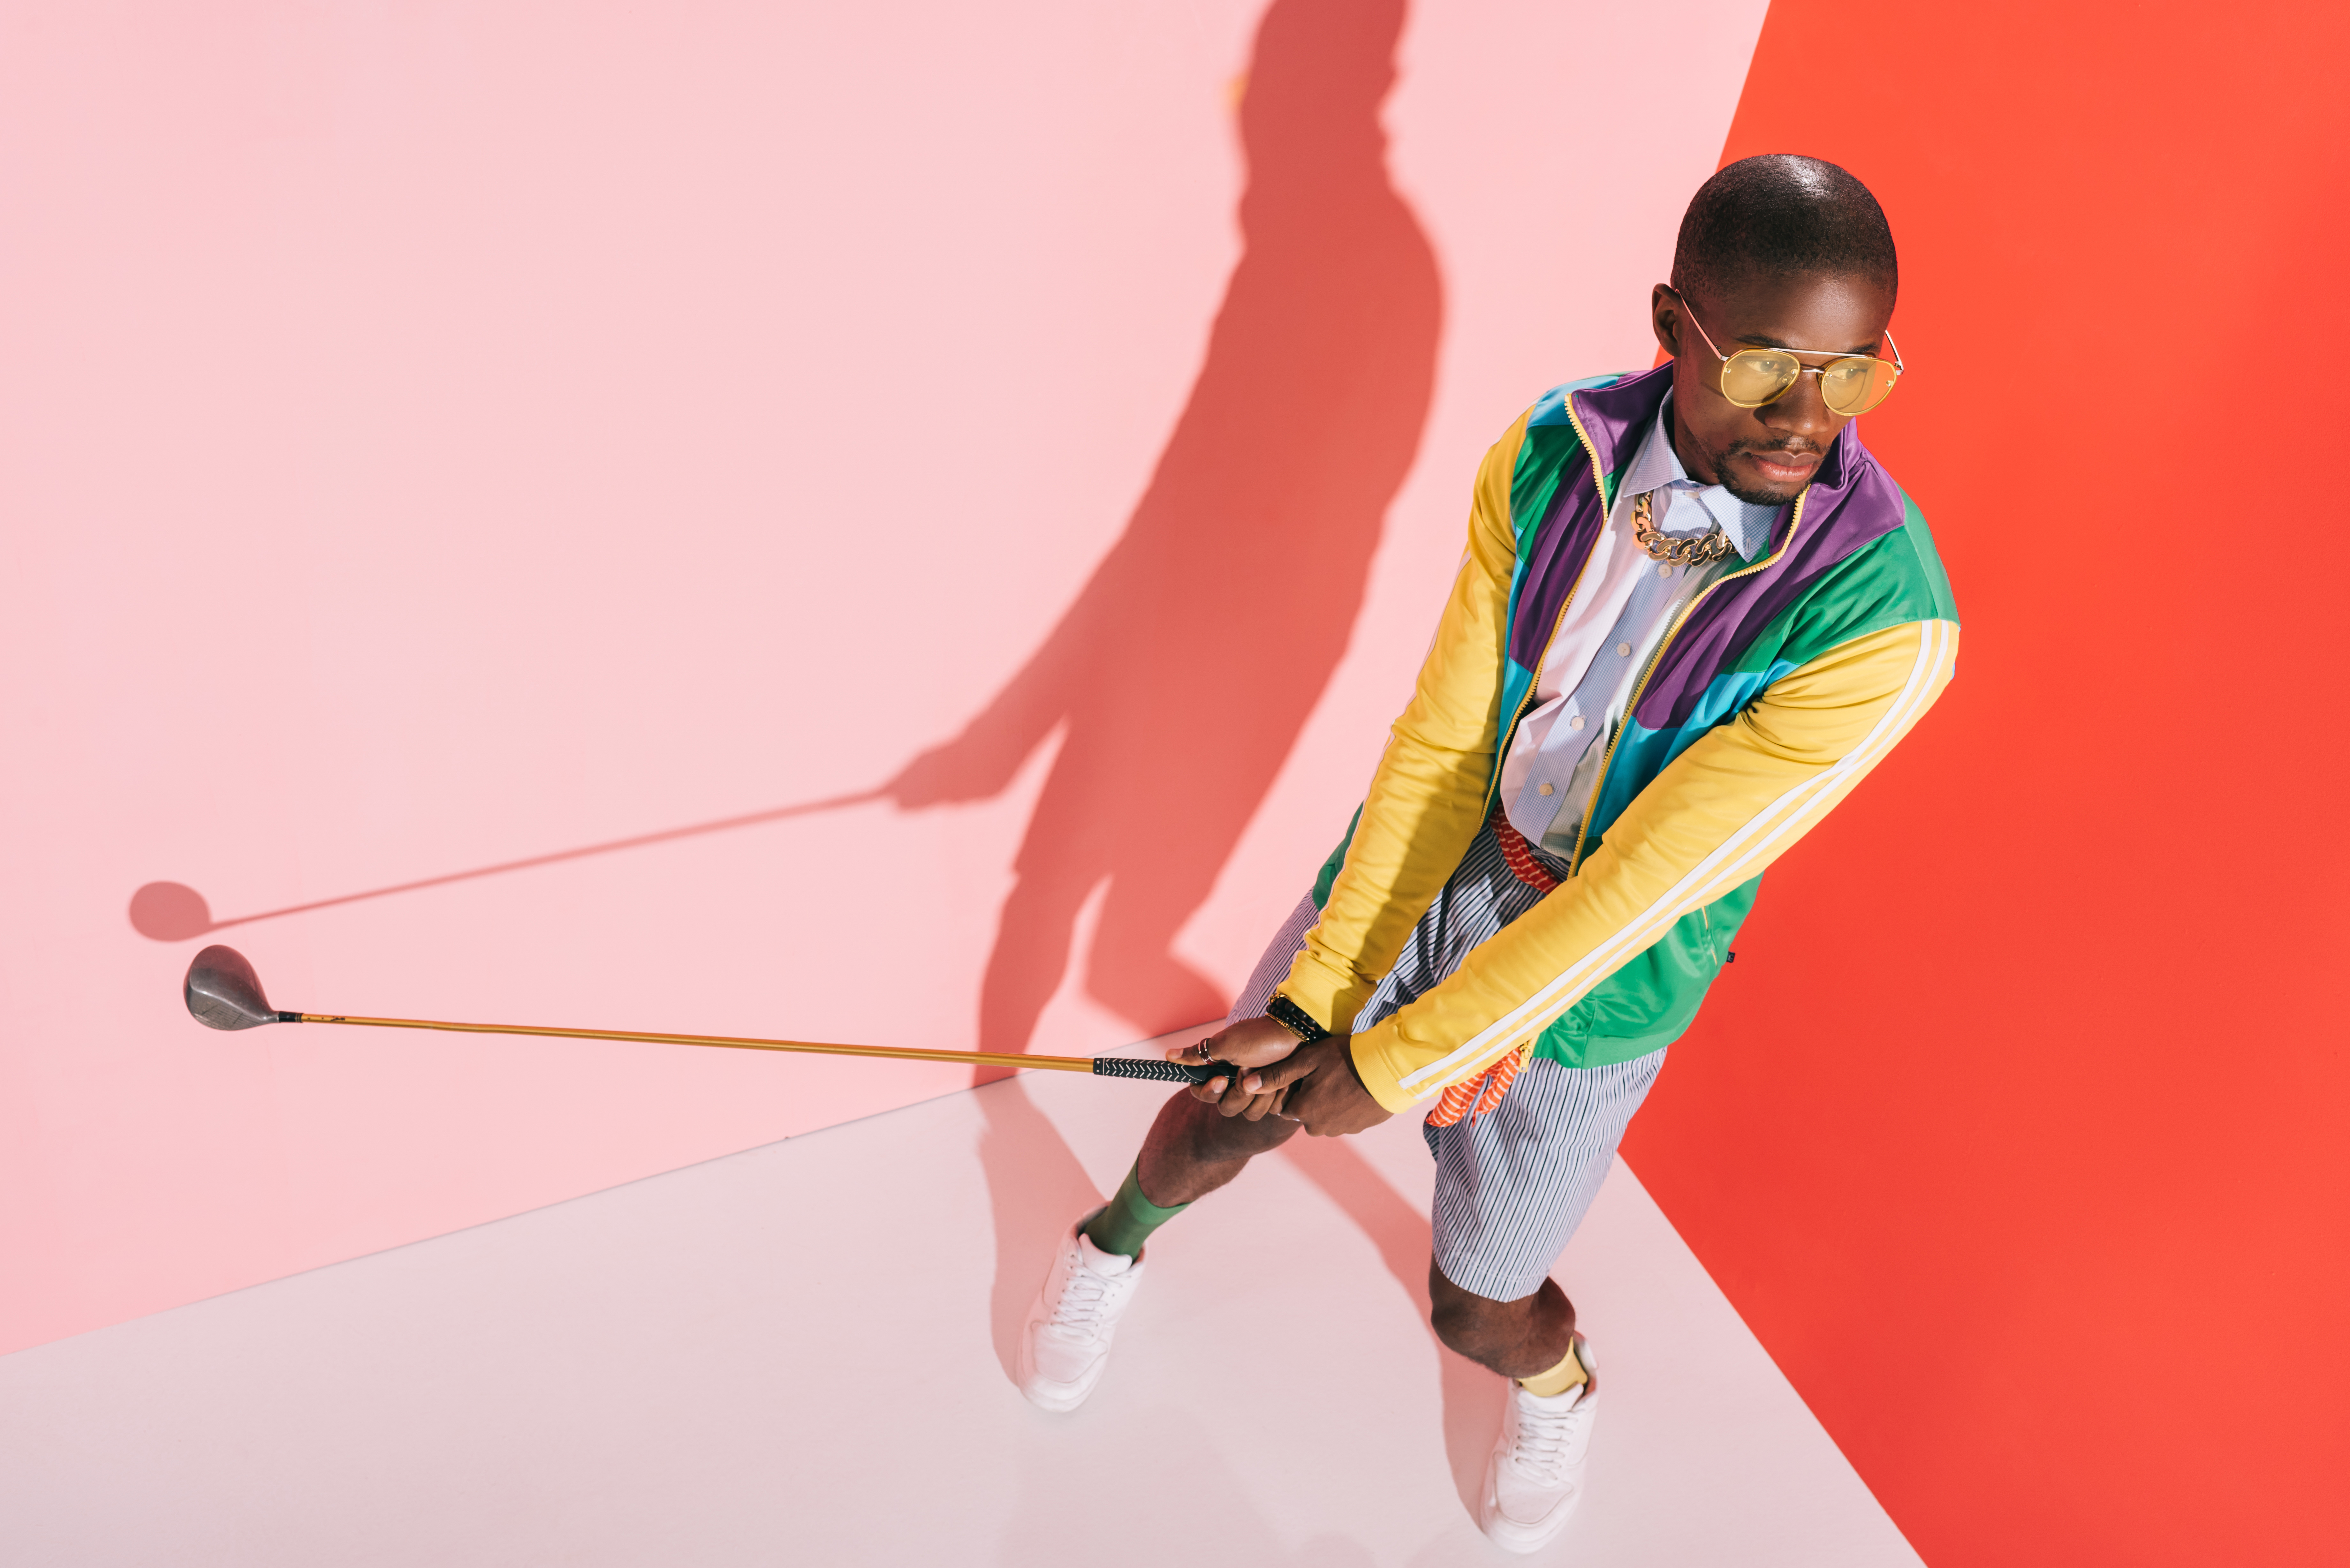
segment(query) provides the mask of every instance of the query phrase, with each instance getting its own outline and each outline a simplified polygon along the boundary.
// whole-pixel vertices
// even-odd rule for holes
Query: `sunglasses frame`
[[[1735,407],[1749,409],[1769,406],[1793,389],[1804,374],[1821,376],[1840,365],[1858,361],[1876,366],[1889,365],[1894,373],[1894,381],[1887,386],[1883,395],[1860,412],[1847,416],[1830,407],[1838,417],[1854,418],[1882,406],[1907,370],[1888,328],[1883,336],[1894,358],[1889,361],[1873,356],[1786,348],[1744,348],[1731,355],[1722,354],[1695,317],[1684,293],[1673,286],[1666,285],[1681,305],[1683,315],[1721,363],[1716,389]],[[1798,364],[1797,374],[1770,396],[1753,403],[1732,397],[1726,389],[1728,369],[1733,360],[1750,355],[1796,355],[1814,354],[1830,357],[1830,363],[1817,368]]]

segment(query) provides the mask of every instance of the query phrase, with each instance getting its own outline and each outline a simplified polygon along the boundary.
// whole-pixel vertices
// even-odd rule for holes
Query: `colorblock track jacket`
[[[1757,892],[1762,871],[1831,810],[1926,711],[1952,676],[1958,637],[1955,603],[1922,514],[1846,425],[1802,495],[1780,512],[1762,557],[1722,575],[1692,602],[1651,653],[1601,766],[1568,879],[1465,960],[1449,980],[1352,1041],[1357,1070],[1380,1104],[1398,1111],[1485,1073],[1514,1051],[1586,1067],[1629,1060],[1671,1042],[1693,1018]],[[1499,789],[1500,767],[1639,440],[1669,389],[1670,368],[1574,382],[1547,392],[1488,452],[1475,484],[1467,552],[1430,652],[1355,822],[1315,884],[1321,915],[1281,991],[1327,1027],[1347,1030],[1471,844]]]

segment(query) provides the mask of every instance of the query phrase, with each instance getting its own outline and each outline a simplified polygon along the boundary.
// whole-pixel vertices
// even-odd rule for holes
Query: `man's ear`
[[[1659,284],[1652,291],[1652,327],[1659,348],[1659,365],[1667,358],[1679,357],[1680,350],[1678,340],[1681,326],[1679,299],[1667,285]]]

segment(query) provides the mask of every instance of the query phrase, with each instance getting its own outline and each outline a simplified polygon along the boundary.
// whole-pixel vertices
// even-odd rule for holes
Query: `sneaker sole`
[[[1093,1384],[1089,1384],[1069,1393],[1042,1388],[1028,1383],[1024,1383],[1020,1391],[1034,1407],[1051,1413],[1066,1413],[1080,1407],[1092,1392]]]
[[[1020,1393],[1035,1407],[1052,1413],[1066,1413],[1081,1406],[1098,1384],[1107,1366],[1107,1355],[1097,1361],[1087,1376],[1076,1385],[1059,1384],[1039,1379],[1034,1360],[1032,1336],[1042,1315],[1043,1301],[1041,1293],[1024,1324],[1014,1368]]]
[[[1516,1554],[1531,1554],[1544,1549],[1563,1533],[1581,1501],[1579,1493],[1551,1519],[1539,1526],[1529,1526],[1499,1515],[1490,1499],[1481,1506],[1478,1521],[1482,1534],[1498,1547]]]

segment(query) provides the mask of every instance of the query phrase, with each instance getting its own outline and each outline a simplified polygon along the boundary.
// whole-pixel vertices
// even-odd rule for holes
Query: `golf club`
[[[236,950],[216,943],[197,952],[184,978],[183,998],[191,1014],[210,1028],[234,1031],[282,1023],[320,1023],[486,1033],[594,1039],[737,1049],[889,1058],[1085,1073],[1106,1076],[1199,1084],[1233,1071],[1227,1064],[1210,1062],[1193,1066],[1142,1058],[1109,1057],[1086,1058],[805,1042],[768,1039],[324,1014],[279,1010],[271,1006],[253,965]]]

